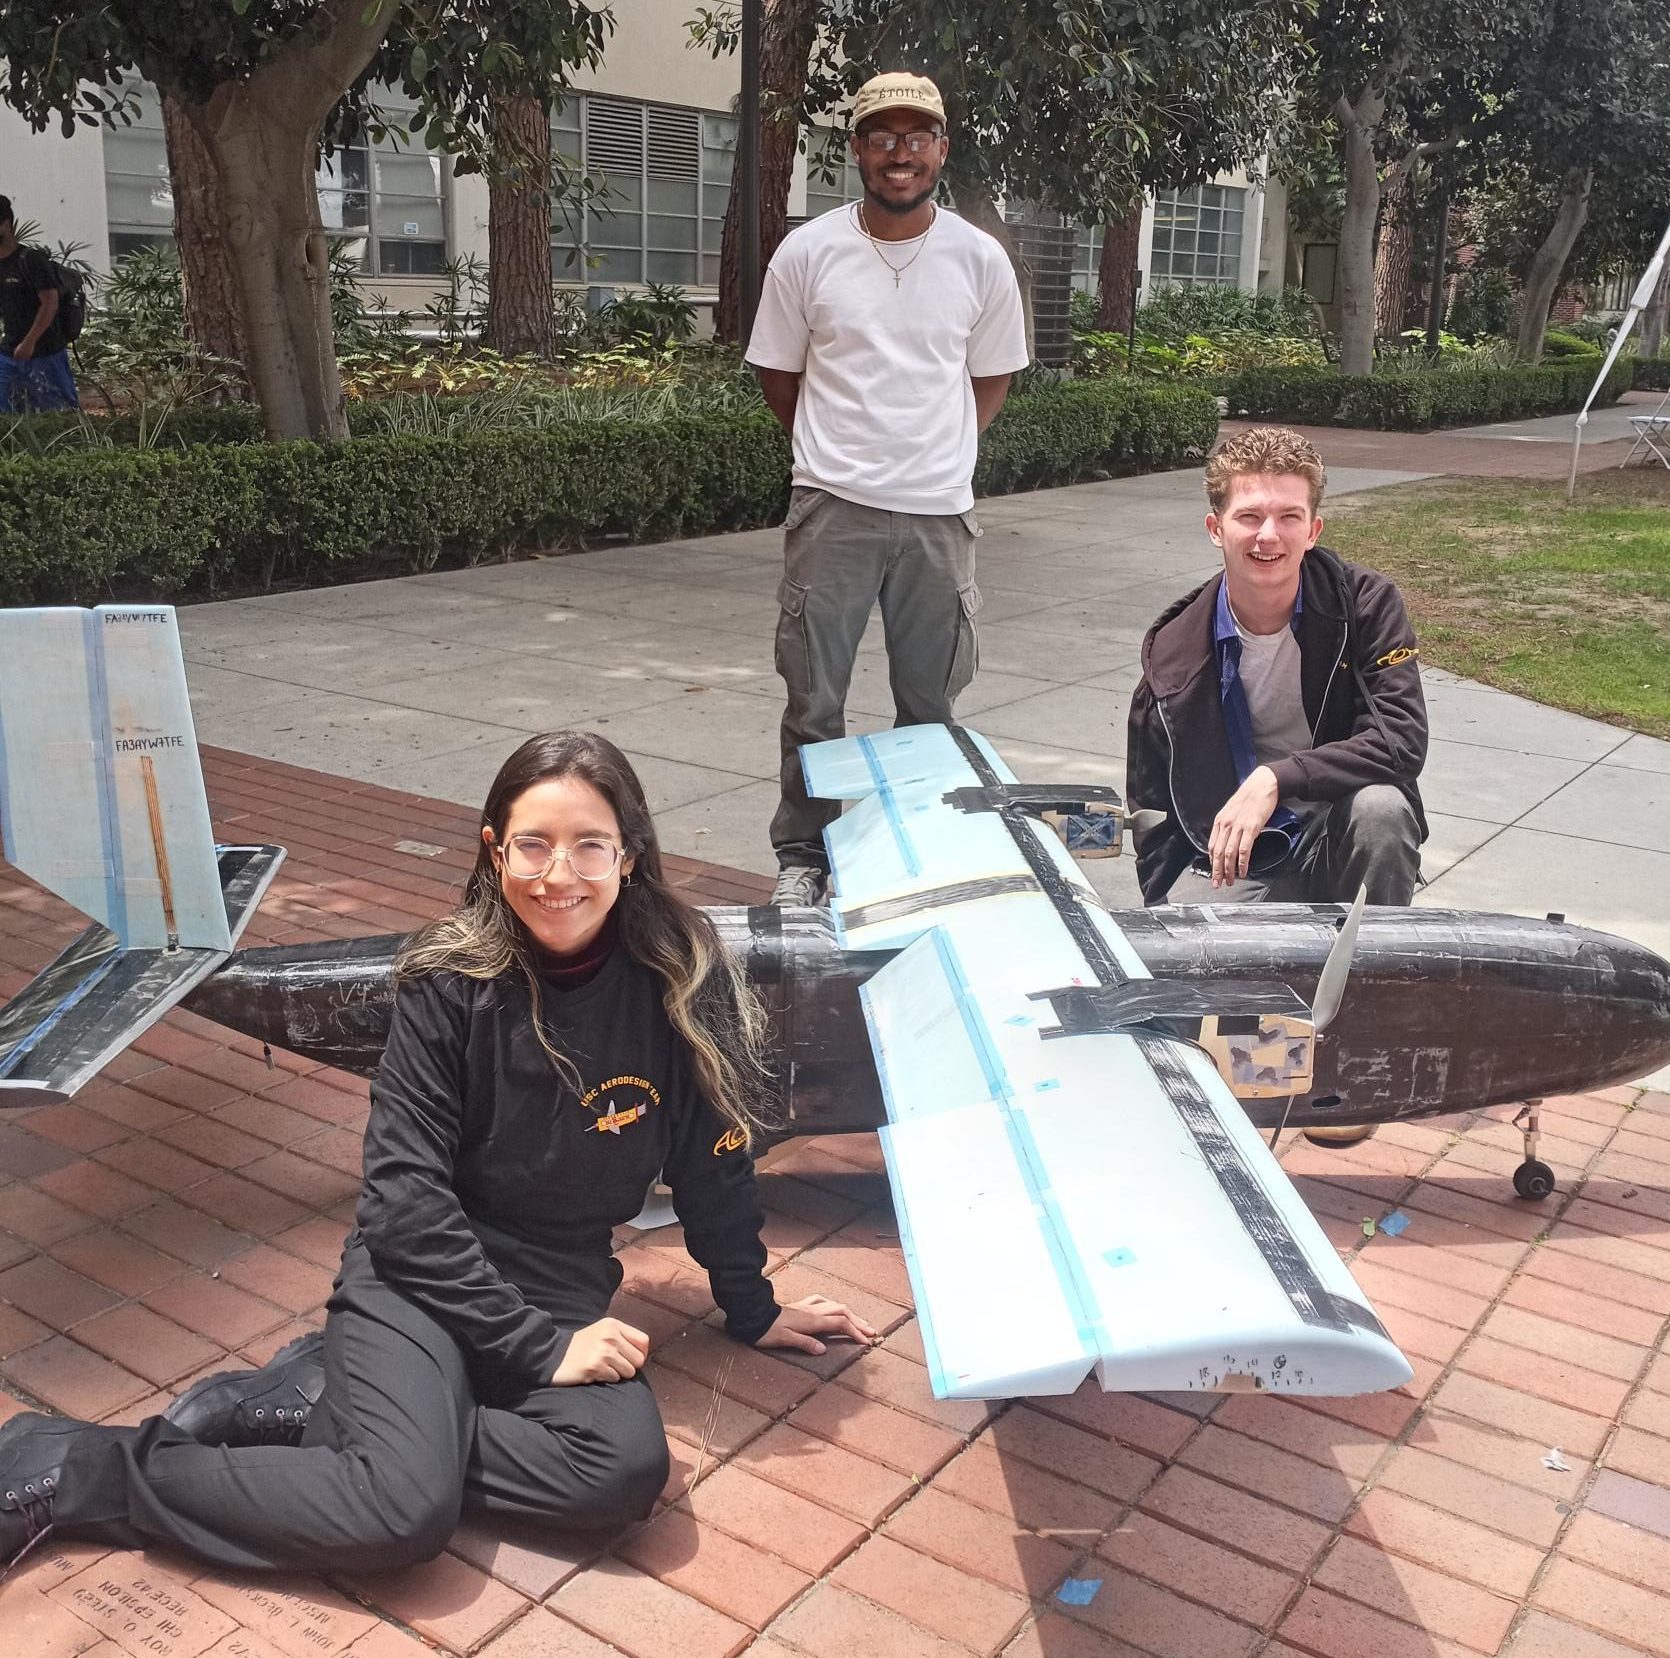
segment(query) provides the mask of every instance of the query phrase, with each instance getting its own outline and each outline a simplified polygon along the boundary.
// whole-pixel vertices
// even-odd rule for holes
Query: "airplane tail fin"
[[[279,848],[215,848],[174,614],[170,606],[0,610],[0,844],[12,865],[90,917],[94,924],[0,1012],[0,1102],[17,1105],[67,1096],[223,960],[284,856]]]
[[[123,947],[231,949],[230,940],[173,608],[114,605],[93,609],[23,609],[0,612],[0,836],[12,864],[113,932]]]

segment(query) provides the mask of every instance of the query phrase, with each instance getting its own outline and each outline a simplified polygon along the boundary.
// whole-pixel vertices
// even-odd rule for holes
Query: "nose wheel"
[[[1513,1125],[1522,1129],[1525,1159],[1514,1172],[1513,1185],[1518,1196],[1529,1201],[1541,1201],[1554,1192],[1557,1183],[1554,1171],[1536,1156],[1540,1130],[1539,1112],[1541,1103],[1540,1099],[1525,1102],[1513,1120]]]

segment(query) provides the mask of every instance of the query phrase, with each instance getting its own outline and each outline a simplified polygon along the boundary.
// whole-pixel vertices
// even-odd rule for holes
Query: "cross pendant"
[[[901,286],[902,273],[895,271],[894,276],[896,289]]]

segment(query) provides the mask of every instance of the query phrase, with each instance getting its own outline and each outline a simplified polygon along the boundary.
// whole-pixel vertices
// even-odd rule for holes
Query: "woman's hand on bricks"
[[[869,1345],[877,1339],[877,1331],[841,1304],[820,1295],[814,1294],[782,1307],[777,1318],[755,1345],[762,1348],[776,1347],[793,1349],[816,1355],[826,1352],[826,1339],[849,1340]]]

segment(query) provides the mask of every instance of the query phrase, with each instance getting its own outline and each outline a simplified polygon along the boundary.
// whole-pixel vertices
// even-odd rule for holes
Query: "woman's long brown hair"
[[[653,822],[641,784],[625,755],[606,738],[586,732],[563,731],[531,737],[504,762],[489,791],[480,819],[502,846],[513,805],[527,789],[542,782],[573,776],[593,786],[614,810],[626,855],[635,860],[631,881],[622,885],[615,906],[621,948],[662,978],[664,1011],[690,1051],[700,1091],[718,1113],[750,1140],[771,1096],[764,1010],[707,916],[668,884]],[[505,900],[491,850],[483,841],[459,907],[410,938],[395,961],[399,978],[446,970],[487,981],[517,969],[527,981],[537,1037],[566,1079],[579,1086],[573,1063],[554,1046],[541,1020],[537,948]]]

